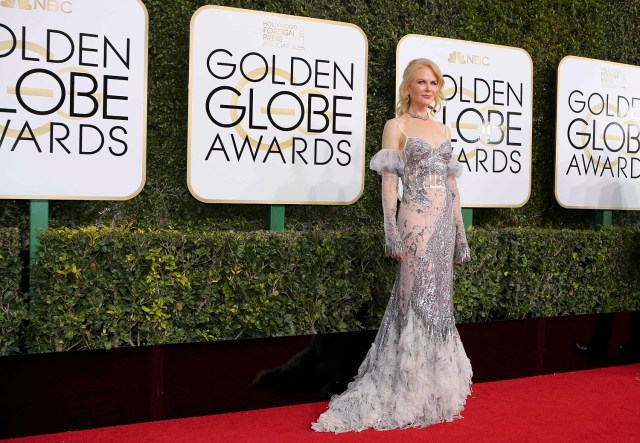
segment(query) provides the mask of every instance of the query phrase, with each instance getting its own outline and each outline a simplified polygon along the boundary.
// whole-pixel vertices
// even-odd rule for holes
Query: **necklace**
[[[419,119],[426,121],[430,119],[429,113],[428,115],[422,116],[418,114],[411,111],[407,111],[407,114],[411,117]]]

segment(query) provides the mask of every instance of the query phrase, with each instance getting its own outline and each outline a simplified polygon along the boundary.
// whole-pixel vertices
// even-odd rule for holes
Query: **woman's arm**
[[[403,258],[402,243],[398,229],[396,219],[397,198],[398,186],[398,178],[404,166],[402,161],[401,142],[403,138],[402,133],[396,123],[390,120],[385,125],[382,137],[382,149],[377,155],[380,165],[377,170],[382,174],[382,204],[384,216],[385,246],[385,255],[401,262]]]

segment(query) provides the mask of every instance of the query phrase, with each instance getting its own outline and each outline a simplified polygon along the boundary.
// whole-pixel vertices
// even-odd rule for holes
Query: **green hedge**
[[[155,231],[87,228],[78,230],[51,230],[43,236],[36,282],[37,287],[28,339],[34,350],[41,351],[116,347],[120,346],[307,333],[334,330],[360,329],[372,324],[370,303],[374,294],[383,293],[388,285],[388,264],[381,258],[380,249],[370,250],[379,240],[373,232],[314,231],[303,233],[237,232],[183,233],[176,231]]]
[[[640,65],[640,46],[636,43],[640,30],[640,1],[612,2],[608,0],[589,0],[566,2],[539,0],[393,0],[234,0],[220,1],[188,0],[144,0],[149,13],[148,148],[146,187],[139,196],[128,202],[84,202],[60,201],[51,203],[52,225],[69,227],[97,224],[114,225],[132,223],[142,227],[192,226],[251,230],[263,228],[266,209],[259,205],[205,205],[191,197],[186,185],[188,77],[190,18],[199,7],[209,3],[235,7],[349,22],[359,25],[368,36],[369,48],[367,122],[367,159],[378,149],[383,122],[393,116],[395,49],[400,37],[413,33],[520,47],[530,52],[534,67],[534,102],[532,190],[530,202],[522,209],[482,209],[476,211],[474,223],[479,226],[542,226],[584,228],[592,224],[593,211],[564,209],[557,204],[554,197],[555,118],[557,66],[566,54]],[[374,174],[367,171],[364,196],[355,204],[347,207],[299,206],[287,208],[287,226],[293,228],[320,225],[327,229],[363,226],[380,220],[379,183]],[[27,210],[23,202],[0,201],[0,226],[19,226],[26,232]],[[640,212],[617,212],[614,217],[615,224],[640,227]]]
[[[14,228],[0,229],[0,355],[10,354],[18,351],[18,341],[22,320],[27,316],[26,301],[20,289],[22,266],[20,259],[20,242],[18,230]]]
[[[307,232],[215,232],[205,233],[93,227],[76,230],[52,229],[42,236],[42,248],[35,280],[37,289],[26,341],[33,351],[44,351],[119,347],[157,343],[184,342],[377,328],[395,275],[396,265],[382,257],[382,232],[376,227],[347,231],[312,230]],[[634,309],[640,309],[639,259],[628,245],[640,242],[639,232],[617,229],[590,231],[515,229],[486,230],[475,229],[468,232],[473,251],[473,261],[456,269],[456,314],[459,322],[482,321]]]
[[[456,282],[456,318],[460,321],[478,321],[621,311],[640,309],[640,252],[634,245],[640,244],[640,231],[606,228],[592,231],[510,228],[508,229],[472,230],[468,235],[473,252],[472,261],[459,272]]]

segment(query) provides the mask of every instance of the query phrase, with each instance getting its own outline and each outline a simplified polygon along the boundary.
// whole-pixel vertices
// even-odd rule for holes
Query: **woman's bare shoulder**
[[[444,134],[445,134],[446,138],[449,139],[450,139],[450,131],[448,127],[443,123],[436,120],[433,120],[433,121],[437,126],[438,131]]]
[[[382,148],[391,149],[396,149],[401,150],[403,145],[404,132],[400,125],[403,123],[401,118],[388,119],[384,126],[382,137]]]

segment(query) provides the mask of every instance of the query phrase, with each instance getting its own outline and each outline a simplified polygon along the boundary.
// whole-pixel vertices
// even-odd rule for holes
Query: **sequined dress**
[[[379,331],[355,378],[345,392],[332,398],[327,409],[311,427],[316,431],[338,433],[372,428],[380,430],[411,427],[421,427],[458,418],[471,391],[472,370],[456,328],[453,310],[453,258],[465,260],[470,256],[463,225],[459,198],[455,178],[461,174],[461,166],[451,158],[452,148],[448,139],[433,147],[424,139],[406,135],[404,149],[382,149],[372,158],[371,167],[382,175],[382,192],[385,226],[385,249],[388,256],[403,255],[403,260],[398,267],[397,275]],[[398,176],[402,179],[403,195],[396,222],[396,209]]]

